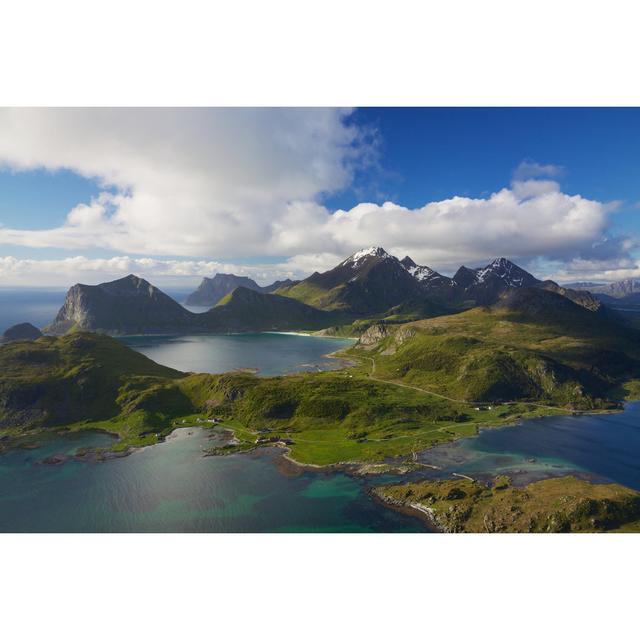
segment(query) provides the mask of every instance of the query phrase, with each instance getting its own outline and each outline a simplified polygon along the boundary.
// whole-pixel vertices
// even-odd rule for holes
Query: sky
[[[250,276],[263,284],[284,277],[298,278],[330,268],[360,248],[375,245],[450,275],[461,265],[480,266],[499,256],[510,258],[539,277],[551,277],[559,281],[610,281],[640,275],[640,109],[550,108],[94,109],[0,109],[0,286],[69,286],[77,281],[92,284],[135,273],[161,286],[193,286],[203,277],[226,271]]]

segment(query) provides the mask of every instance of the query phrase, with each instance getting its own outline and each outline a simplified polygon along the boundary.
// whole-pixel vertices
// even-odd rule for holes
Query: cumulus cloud
[[[0,166],[16,171],[68,169],[97,181],[104,189],[96,199],[74,206],[61,226],[48,229],[0,228],[0,244],[39,248],[57,248],[84,252],[95,248],[136,256],[180,256],[183,260],[160,262],[200,275],[230,261],[237,272],[247,273],[233,263],[241,258],[289,257],[275,266],[269,264],[264,274],[298,277],[330,266],[363,246],[381,245],[398,256],[406,255],[446,272],[463,263],[478,264],[500,254],[525,262],[541,256],[551,260],[597,260],[628,257],[629,248],[617,241],[597,249],[608,237],[609,216],[615,205],[564,192],[555,178],[562,174],[562,167],[526,160],[515,170],[512,184],[484,198],[454,197],[411,209],[393,202],[360,204],[347,211],[329,211],[322,203],[323,195],[349,187],[359,166],[368,161],[372,152],[367,136],[347,119],[348,110],[331,109],[0,109]],[[152,268],[138,259],[128,271]],[[105,274],[113,269],[105,263]]]
[[[70,213],[62,227],[31,232],[17,229],[0,230],[1,242],[37,247],[46,246],[70,248],[96,246],[131,253],[159,255],[212,256],[253,255],[275,253],[268,244],[276,229],[291,215],[318,217],[314,203],[322,193],[343,189],[351,183],[355,163],[367,154],[367,145],[362,143],[359,130],[346,122],[347,111],[338,109],[0,109],[0,166],[20,171],[35,169],[68,169],[99,181],[106,189],[95,202],[83,204]]]
[[[514,182],[511,188],[505,188],[485,198],[478,199],[458,197],[430,203],[419,209],[411,210],[389,202],[382,205],[361,204],[349,211],[337,211],[322,227],[335,244],[346,249],[356,237],[361,245],[376,244],[383,237],[384,245],[398,254],[410,253],[414,259],[439,267],[453,266],[463,261],[471,263],[506,254],[511,257],[527,260],[541,255],[553,258],[574,255],[603,237],[607,227],[610,208],[605,204],[575,195],[563,194],[555,181],[533,181]]]

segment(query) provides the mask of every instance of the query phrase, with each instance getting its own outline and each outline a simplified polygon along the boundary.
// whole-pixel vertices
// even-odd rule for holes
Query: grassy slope
[[[596,317],[587,320],[581,315],[568,323],[561,320],[537,321],[503,309],[476,308],[463,313],[410,323],[397,328],[385,327],[387,335],[368,348],[353,347],[352,354],[375,359],[376,377],[391,380],[397,380],[460,400],[493,402],[514,399],[546,402],[563,406],[587,409],[608,406],[603,397],[613,394],[613,388],[628,378],[640,377],[640,334],[622,329]]]
[[[522,405],[495,408],[490,411],[477,412],[471,407],[459,406],[414,390],[401,388],[370,380],[362,371],[351,369],[344,371],[294,375],[266,379],[231,374],[217,377],[211,395],[219,404],[210,408],[214,414],[232,419],[262,437],[288,441],[292,457],[299,462],[323,465],[348,461],[379,460],[389,456],[406,455],[416,450],[476,433],[479,425],[507,424],[524,415],[540,415],[539,408]]]
[[[75,334],[62,337],[16,343],[0,348],[0,365],[6,373],[0,384],[0,428],[4,435],[36,434],[46,428],[102,428],[121,436],[120,446],[154,443],[183,420],[192,425],[196,418],[217,417],[234,431],[243,448],[254,445],[257,438],[290,441],[291,455],[301,462],[324,465],[342,461],[377,460],[390,456],[410,454],[414,450],[475,433],[478,425],[505,424],[522,415],[539,415],[539,409],[519,404],[479,413],[420,392],[374,381],[359,369],[266,378],[241,373],[223,374],[184,374],[156,364],[110,337],[94,334]]]
[[[304,329],[308,330],[319,329],[344,322],[345,318],[342,314],[321,310],[292,298],[276,294],[267,294],[254,291],[240,286],[224,297],[209,311],[202,315],[200,319],[204,327],[219,331],[255,331],[276,329],[280,330],[291,329]]]
[[[303,281],[292,286],[280,288],[275,292],[279,295],[295,299],[299,301],[317,308],[327,310],[343,310],[345,306],[341,298],[341,294],[345,286],[340,286],[329,290],[305,281]]]
[[[164,426],[171,415],[190,413],[191,406],[175,383],[186,375],[157,364],[113,339],[99,334],[78,333],[56,338],[45,337],[31,342],[16,342],[0,348],[0,368],[3,372],[0,382],[0,428],[6,436],[44,428],[97,426],[118,433],[125,439],[139,439],[141,434]]]
[[[0,349],[0,367],[8,373],[0,381],[0,426],[7,434],[46,427],[103,428],[121,435],[123,445],[153,442],[183,420],[196,416],[221,418],[234,430],[243,448],[253,446],[256,440],[285,441],[296,461],[321,465],[347,461],[381,460],[476,433],[478,426],[500,425],[560,410],[551,406],[590,409],[613,405],[602,397],[637,370],[637,334],[593,324],[592,316],[536,322],[505,309],[475,309],[461,314],[387,327],[374,344],[350,350],[362,361],[360,366],[347,370],[266,378],[245,374],[183,374],[156,364],[112,339],[87,333],[8,345]],[[485,399],[492,407],[476,412],[474,404]],[[369,357],[376,361],[373,377]],[[396,381],[416,388],[397,386]]]
[[[431,521],[444,531],[455,532],[592,532],[618,530],[636,531],[640,525],[640,493],[616,484],[594,484],[571,477],[556,478],[536,482],[521,488],[510,487],[509,478],[499,477],[489,486],[463,479],[411,483],[381,487],[375,490],[378,496],[392,506],[408,507],[420,512],[431,511]]]

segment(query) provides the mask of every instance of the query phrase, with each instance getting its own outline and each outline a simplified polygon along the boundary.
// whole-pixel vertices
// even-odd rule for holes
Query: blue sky
[[[446,272],[459,263],[478,264],[498,253],[562,279],[639,277],[637,239],[640,234],[640,110],[611,108],[363,108],[349,113],[337,110],[87,110],[17,110],[0,121],[0,179],[0,258],[6,259],[0,282],[32,282],[37,272],[60,268],[65,278],[99,279],[131,265],[116,258],[132,258],[131,267],[164,278],[192,278],[218,269],[243,271],[262,280],[281,275],[299,275],[323,267],[357,247],[373,243],[408,252]],[[438,238],[430,232],[443,220],[455,221],[461,215],[463,223],[440,228]],[[491,196],[507,189],[513,201],[506,204]],[[546,237],[540,237],[531,216],[550,229]],[[462,230],[465,235],[458,251],[449,240]],[[467,214],[445,203],[457,197]],[[346,217],[331,220],[336,209],[350,211]],[[520,175],[521,166],[547,167]],[[423,210],[428,203],[436,203],[434,213]],[[493,243],[487,228],[499,230]]]
[[[565,191],[604,201],[625,200],[614,221],[616,232],[640,232],[640,210],[633,206],[640,203],[640,108],[366,108],[355,111],[353,120],[378,130],[381,169],[364,171],[356,183],[368,197],[380,200],[380,195],[409,207],[418,207],[429,201],[445,199],[454,195],[482,197],[507,185],[516,167],[525,159],[564,168],[559,179]],[[330,207],[350,208],[363,199],[353,190],[348,190],[326,200]]]

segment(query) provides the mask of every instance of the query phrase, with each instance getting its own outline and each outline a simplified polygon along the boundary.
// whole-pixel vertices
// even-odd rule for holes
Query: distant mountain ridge
[[[53,322],[45,329],[48,333],[63,334],[78,331],[91,331],[114,335],[195,333],[202,332],[227,332],[319,328],[330,325],[334,320],[334,315],[293,300],[272,294],[266,294],[243,287],[236,287],[215,307],[204,313],[194,313],[188,310],[145,280],[132,274],[122,279],[94,286],[77,284],[69,289],[64,303]]]
[[[321,329],[349,323],[362,318],[392,318],[397,322],[454,313],[474,307],[494,304],[507,292],[520,289],[537,288],[553,292],[590,311],[598,311],[601,304],[590,292],[567,289],[551,281],[541,281],[506,258],[498,258],[483,267],[473,269],[462,266],[451,279],[426,266],[416,264],[408,255],[401,261],[380,247],[372,247],[356,252],[328,271],[313,274],[301,282],[281,281],[267,287],[260,287],[251,279],[230,274],[219,274],[212,278],[205,278],[198,290],[187,299],[213,307],[204,313],[192,313],[145,280],[133,275],[111,282],[93,286],[78,284],[70,288],[64,304],[47,331],[57,334],[80,330],[105,332],[114,335],[145,333],[229,332],[292,329]]]
[[[196,290],[189,295],[185,301],[185,305],[192,306],[212,307],[235,289],[240,287],[264,293],[271,293],[284,286],[291,286],[295,282],[289,279],[278,281],[263,287],[257,284],[254,280],[249,277],[218,273],[212,278],[204,277],[201,283]]]
[[[609,283],[594,283],[590,282],[574,283],[570,285],[575,290],[582,292],[588,292],[601,302],[613,308],[629,311],[636,311],[640,310],[640,279],[629,278]]]
[[[640,293],[640,279],[629,278],[608,283],[576,282],[566,286],[579,290],[586,290],[594,294],[603,294],[615,298],[622,298],[635,293]]]
[[[220,300],[229,293],[239,286],[258,291],[262,288],[251,278],[229,274],[218,273],[212,278],[204,277],[198,288],[187,297],[185,304],[191,306],[205,306],[212,307]]]

